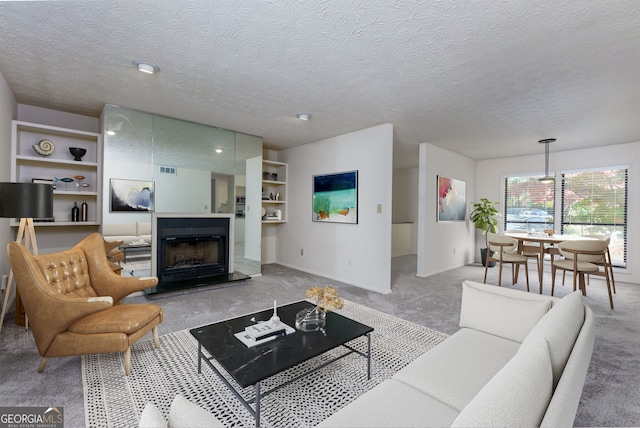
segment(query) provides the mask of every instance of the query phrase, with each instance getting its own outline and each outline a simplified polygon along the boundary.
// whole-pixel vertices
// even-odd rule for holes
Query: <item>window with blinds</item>
[[[562,172],[561,213],[561,229],[563,234],[590,235],[602,235],[610,237],[610,248],[613,266],[626,267],[627,255],[627,208],[628,186],[628,168],[610,168],[604,169]]]
[[[505,177],[505,201],[504,230],[516,230],[541,232],[545,229],[554,228],[555,196],[555,187],[553,183],[543,183],[538,180],[543,175],[520,175]]]

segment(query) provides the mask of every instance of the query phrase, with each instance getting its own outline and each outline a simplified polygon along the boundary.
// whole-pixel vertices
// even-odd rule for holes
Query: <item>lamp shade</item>
[[[49,184],[37,183],[22,183],[4,182],[0,184],[0,217],[7,218],[46,218],[53,217],[53,186]]]

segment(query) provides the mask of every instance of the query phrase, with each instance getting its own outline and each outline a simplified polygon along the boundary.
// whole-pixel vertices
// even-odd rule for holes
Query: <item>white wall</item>
[[[392,218],[393,227],[392,234],[392,257],[410,254],[417,254],[418,211],[418,186],[419,168],[395,169],[393,173]]]
[[[78,130],[97,133],[101,133],[100,122],[98,118],[53,110],[45,108],[20,104],[18,107],[18,116],[19,120],[41,124]]]
[[[11,144],[11,121],[17,117],[17,104],[15,98],[2,74],[0,72],[0,151],[3,155],[0,158],[0,182],[10,182]],[[16,230],[9,227],[9,218],[0,218],[0,275],[8,275],[10,270],[8,259],[6,255],[6,247],[9,242],[15,240],[16,236]],[[0,293],[0,297],[4,300],[4,295]]]
[[[391,292],[391,246],[392,160],[393,128],[390,123],[378,126],[286,150],[279,152],[278,160],[288,163],[287,191],[288,213],[287,223],[278,227],[276,247],[276,262],[291,267],[383,293]],[[347,224],[312,222],[312,175],[358,170],[358,225]],[[378,203],[383,210],[377,214]],[[299,255],[302,248],[305,255]]]
[[[473,186],[476,179],[476,161],[424,142],[420,145],[419,158],[419,175],[418,236],[417,276],[425,277],[473,262],[474,258],[474,229],[472,224],[468,221],[469,203],[477,197]],[[437,188],[437,175],[466,181],[467,220],[460,222],[437,222],[438,199]]]
[[[628,214],[627,269],[615,270],[616,279],[629,282],[640,283],[640,271],[637,267],[640,262],[638,235],[637,231],[640,226],[640,218],[637,214],[640,202],[640,168],[640,142],[635,143],[607,146],[598,148],[569,151],[553,151],[561,148],[561,142],[558,142],[551,146],[549,173],[556,172],[556,176],[563,171],[583,169],[627,166],[629,170],[628,205]],[[523,156],[489,160],[477,162],[476,187],[477,198],[485,197],[492,201],[500,201],[499,210],[503,211],[504,180],[506,175],[534,173],[544,173],[544,154],[542,149],[540,155]],[[482,240],[478,239],[477,249],[481,246]],[[557,186],[556,195],[561,191]],[[479,261],[478,254],[475,261]],[[561,182],[557,180],[557,185]]]

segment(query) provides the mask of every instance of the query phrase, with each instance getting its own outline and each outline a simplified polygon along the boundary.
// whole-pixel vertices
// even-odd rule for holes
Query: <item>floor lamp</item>
[[[25,245],[27,249],[31,248],[34,255],[38,254],[33,218],[48,218],[53,217],[53,186],[49,184],[33,183],[12,183],[2,182],[0,186],[0,218],[20,218],[16,241]],[[13,273],[10,269],[0,320],[0,332],[2,328],[13,281]]]

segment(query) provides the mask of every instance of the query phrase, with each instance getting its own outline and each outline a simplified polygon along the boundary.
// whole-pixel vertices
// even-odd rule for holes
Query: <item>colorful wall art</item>
[[[145,211],[150,212],[154,210],[154,181],[143,181],[119,179],[110,179],[110,212],[117,212]]]
[[[358,220],[357,212],[358,206],[358,171],[350,171],[346,172],[313,176],[313,215],[312,220],[318,222],[346,223],[357,224]]]
[[[441,176],[437,176],[438,188],[438,208],[437,219],[439,222],[444,221],[465,221],[466,215],[466,182],[461,180]]]

